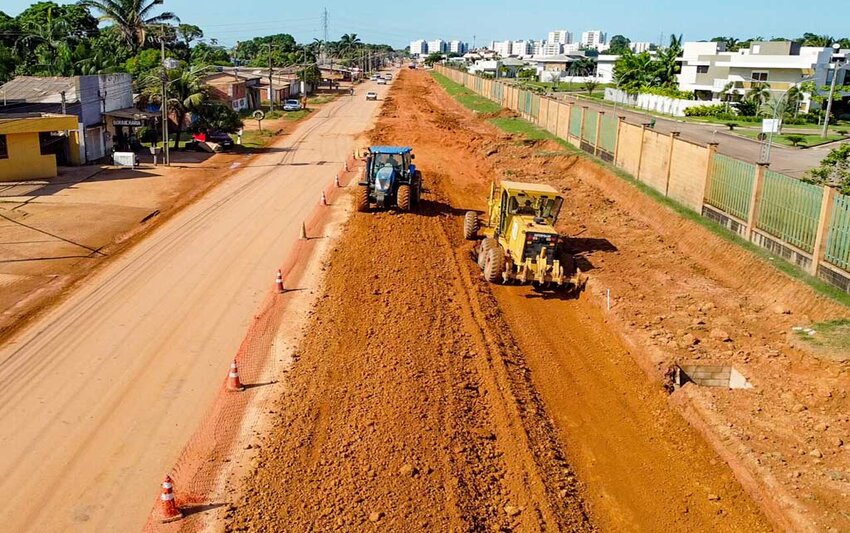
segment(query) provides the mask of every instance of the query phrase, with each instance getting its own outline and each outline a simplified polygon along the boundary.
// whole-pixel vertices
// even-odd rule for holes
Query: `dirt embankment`
[[[661,207],[611,173],[551,142],[532,145],[502,134],[458,106],[428,76],[413,76],[394,95],[396,120],[416,127],[391,130],[397,141],[413,144],[449,195],[455,208],[481,208],[490,179],[509,179],[551,183],[568,197],[560,225],[593,283],[579,302],[549,298],[523,289],[498,287],[493,290],[533,372],[534,380],[573,454],[568,458],[589,487],[594,516],[606,515],[616,528],[638,516],[651,521],[643,526],[738,527],[753,508],[722,462],[731,464],[776,525],[797,530],[850,529],[846,512],[850,462],[845,445],[850,430],[848,365],[802,352],[789,340],[791,326],[848,315],[848,311],[697,225]],[[689,386],[675,394],[675,401],[708,422],[702,428],[724,452],[723,459],[710,452],[679,415],[671,410],[655,384],[646,382],[637,365],[658,378],[671,363],[684,361],[733,365],[755,384],[754,390],[700,389]],[[608,288],[612,294],[612,312],[600,312]]]

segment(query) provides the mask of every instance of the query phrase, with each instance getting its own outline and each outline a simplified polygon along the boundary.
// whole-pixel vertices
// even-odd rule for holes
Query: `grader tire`
[[[479,223],[477,213],[473,211],[469,211],[465,213],[464,221],[464,225],[463,229],[464,233],[464,238],[467,240],[474,240],[477,234],[479,227]]]
[[[487,256],[489,251],[494,247],[498,245],[494,239],[490,238],[484,238],[481,242],[479,248],[479,252],[477,261],[479,266],[482,270],[485,268]]]
[[[369,190],[368,186],[359,186],[356,195],[355,199],[356,209],[359,212],[369,212]]]
[[[409,185],[400,185],[397,194],[397,198],[398,208],[403,211],[409,211],[411,206],[411,190]]]
[[[502,273],[504,272],[505,264],[505,259],[504,252],[500,246],[495,246],[488,251],[484,271],[484,276],[487,281],[491,283],[499,283],[502,279]]]

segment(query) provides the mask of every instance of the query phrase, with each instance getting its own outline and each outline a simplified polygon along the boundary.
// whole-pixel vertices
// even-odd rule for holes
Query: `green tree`
[[[832,149],[826,157],[821,162],[819,166],[811,170],[803,180],[812,183],[837,187],[842,194],[850,194],[850,144],[842,144],[836,148]]]
[[[230,53],[222,46],[213,45],[202,42],[192,47],[190,55],[190,61],[192,65],[200,66],[215,65],[231,65]]]
[[[234,133],[244,125],[239,116],[233,109],[226,105],[216,102],[207,102],[197,107],[198,123],[199,129],[205,129],[211,131],[218,131],[226,133]]]
[[[657,70],[649,53],[645,51],[637,54],[633,52],[629,51],[621,56],[615,63],[613,73],[615,82],[617,87],[629,93],[634,94],[638,93],[642,89],[653,85],[656,81],[656,74]]]
[[[628,50],[630,50],[630,45],[631,43],[629,39],[622,35],[615,35],[610,39],[609,44],[609,48],[606,53],[613,55],[620,55],[624,53]]]
[[[73,63],[68,40],[72,31],[70,25],[65,19],[55,16],[55,12],[60,10],[55,4],[45,6],[46,3],[38,4],[39,8],[45,5],[43,16],[22,18],[21,27],[24,34],[19,40],[19,49],[30,51],[28,55],[34,59],[34,73],[52,76],[67,76],[73,74]]]
[[[431,66],[435,63],[442,61],[443,57],[443,54],[439,52],[433,52],[428,55],[424,61],[426,65]]]
[[[151,25],[160,24],[175,21],[179,22],[179,18],[172,12],[163,12],[155,15],[155,10],[163,4],[163,0],[81,0],[80,5],[95,9],[101,13],[101,19],[112,23],[120,30],[124,41],[134,53],[143,47],[146,41],[146,35]]]
[[[798,39],[803,46],[822,47],[828,47],[835,43],[836,39],[828,35],[820,35],[808,32]]]
[[[202,82],[201,69],[195,68],[187,68],[181,67],[166,72],[168,85],[167,92],[168,97],[167,101],[169,110],[174,113],[176,125],[175,136],[175,149],[178,145],[180,136],[187,117],[191,113],[199,111],[202,105],[206,102],[208,94],[208,87]],[[144,88],[145,96],[152,100],[162,102],[162,82],[159,73],[148,75],[144,81]]]
[[[725,44],[726,50],[731,52],[738,51],[741,43],[739,39],[732,37],[719,36],[721,37],[715,37],[711,39],[711,42],[716,42]]]

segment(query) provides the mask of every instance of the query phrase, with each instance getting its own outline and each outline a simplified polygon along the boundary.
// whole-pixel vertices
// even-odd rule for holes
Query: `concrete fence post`
[[[715,153],[716,155],[719,143],[714,142],[707,144],[708,154],[708,159],[706,167],[705,181],[703,187],[702,204],[700,207],[700,213],[702,213],[706,198],[707,198],[709,189],[712,179],[715,160]]]
[[[588,106],[582,106],[582,114],[580,124],[580,129],[578,137],[579,137],[579,147],[581,147],[581,143],[583,138],[585,122],[588,109]]]
[[[820,263],[824,260],[828,241],[828,235],[832,218],[833,209],[837,192],[832,187],[824,186],[822,200],[815,241],[812,254],[812,260],[809,272],[812,276],[817,276]]]
[[[760,199],[763,187],[765,173],[769,168],[769,163],[758,163],[756,169],[755,178],[753,183],[750,201],[748,211],[748,215],[745,238],[750,241],[752,237],[752,233],[758,223],[758,214]]]
[[[681,133],[677,131],[673,131],[670,135],[671,135],[671,139],[670,146],[667,156],[667,168],[665,182],[665,190],[664,192],[665,196],[668,196],[672,167],[672,160],[675,144]]]
[[[597,119],[595,133],[593,148],[593,154],[598,157],[599,149],[599,144],[601,129],[601,125],[603,117],[605,113],[604,111],[599,111],[597,115]]]
[[[637,168],[635,178],[639,181],[641,181],[641,171],[643,159],[644,146],[645,138],[645,134],[649,124],[642,124],[641,129],[641,142],[640,140],[638,159]]]
[[[624,124],[626,117],[621,115],[622,116],[618,116],[617,131],[617,136],[615,142],[614,155],[614,159],[613,161],[615,166],[617,166],[618,157],[620,145],[621,133],[622,125]]]

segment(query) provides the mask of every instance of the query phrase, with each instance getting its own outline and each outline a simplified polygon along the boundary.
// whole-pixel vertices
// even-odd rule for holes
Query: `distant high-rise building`
[[[468,49],[468,44],[462,41],[456,40],[451,40],[448,45],[448,52],[451,53],[463,54],[467,53]]]
[[[448,49],[448,43],[447,43],[441,39],[435,39],[437,40],[427,41],[428,51],[429,54],[434,53],[447,53]]]
[[[525,40],[512,41],[511,55],[519,57],[530,57],[533,53],[533,41]]]
[[[509,40],[505,41],[494,41],[492,44],[492,50],[502,57],[509,57],[512,53],[512,41]]]
[[[630,42],[630,48],[634,53],[640,53],[645,51],[649,51],[651,47],[651,42]]]
[[[599,30],[594,30],[582,33],[581,43],[585,48],[596,49],[604,48],[607,42],[606,35],[605,33]]]
[[[554,42],[547,42],[542,46],[540,56],[556,56],[562,54],[563,52],[564,45],[560,43]]]
[[[420,56],[427,55],[429,50],[428,43],[424,40],[418,40],[410,42],[410,54],[415,57]]]
[[[572,33],[566,30],[555,30],[548,33],[547,43],[556,43],[564,45],[572,43]]]

